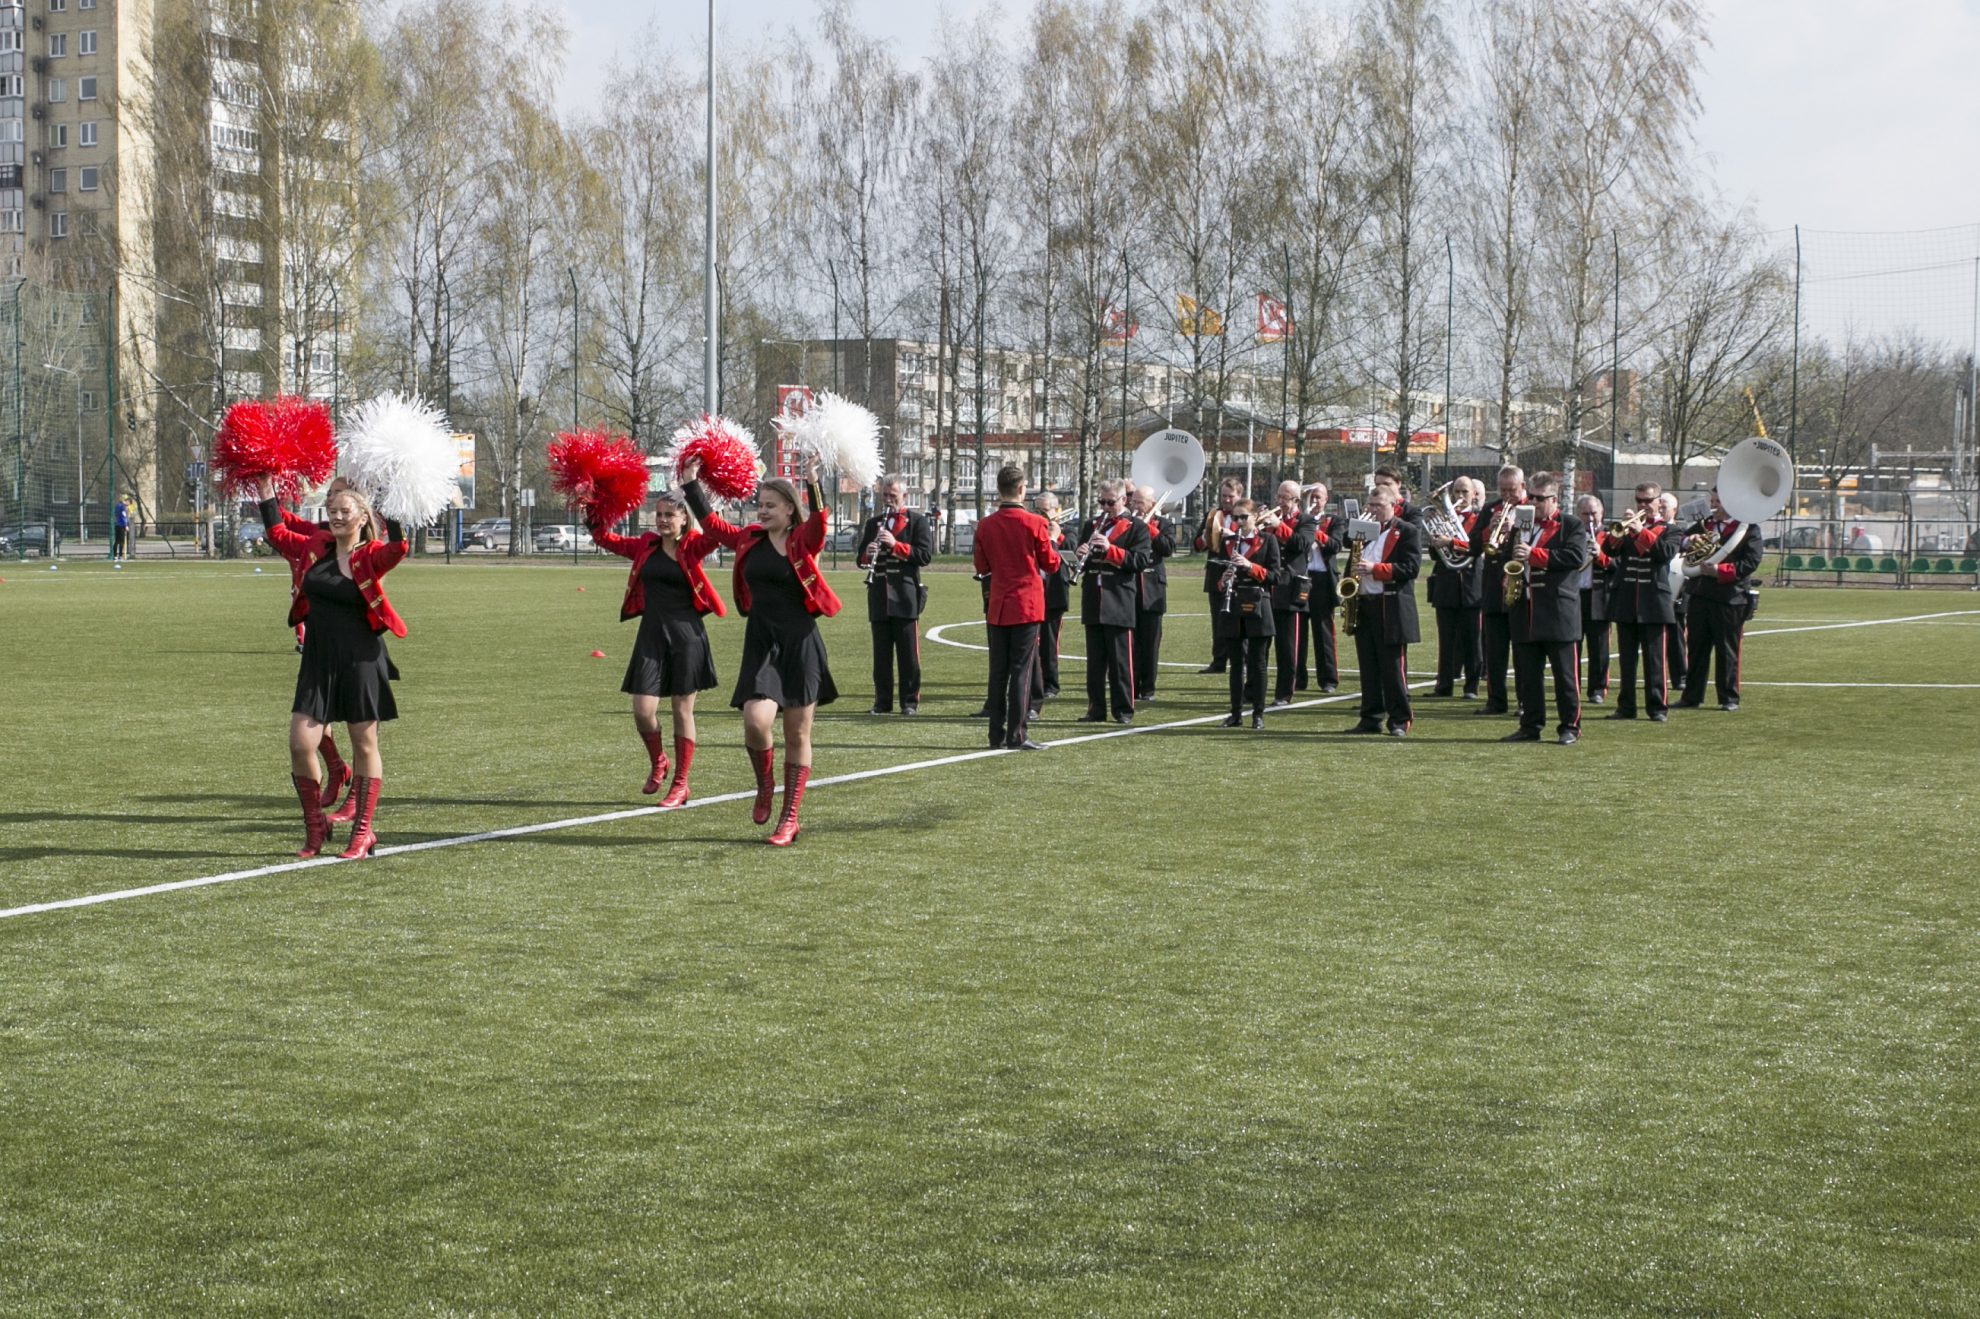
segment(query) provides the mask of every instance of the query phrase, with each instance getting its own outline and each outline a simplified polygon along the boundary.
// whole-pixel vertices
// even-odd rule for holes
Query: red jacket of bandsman
[[[407,627],[384,594],[381,580],[384,574],[403,560],[409,551],[409,543],[403,538],[390,541],[369,540],[356,545],[350,554],[351,573],[364,602],[370,627],[374,633],[388,631],[397,638],[407,636]],[[290,564],[295,587],[288,622],[292,625],[302,622],[308,613],[308,598],[300,589],[301,576],[326,554],[335,556],[335,538],[330,531],[285,512],[283,518],[266,532],[270,543]]]

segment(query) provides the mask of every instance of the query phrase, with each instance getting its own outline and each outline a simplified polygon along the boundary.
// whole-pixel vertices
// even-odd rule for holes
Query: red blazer
[[[632,564],[621,611],[621,621],[641,616],[644,609],[642,571],[644,563],[660,549],[661,539],[658,533],[650,532],[634,537],[620,537],[593,523],[590,529],[595,546],[631,560]],[[712,613],[719,617],[726,617],[726,610],[703,569],[701,560],[717,548],[717,542],[705,533],[690,532],[682,537],[677,547],[677,558],[688,583],[692,605],[698,616]]]
[[[1045,616],[1045,597],[1041,573],[1057,573],[1062,560],[1053,546],[1054,528],[1044,519],[1016,505],[1002,505],[976,525],[973,554],[976,572],[989,574],[989,598],[985,617],[991,625],[1008,626],[1042,622]]]
[[[805,606],[808,613],[830,617],[840,612],[841,602],[823,578],[815,557],[825,544],[828,517],[822,495],[815,485],[807,485],[807,493],[814,510],[807,519],[791,531],[785,551],[805,593]],[[708,511],[705,496],[701,496],[696,483],[688,483],[696,497],[690,501],[702,526],[705,537],[736,552],[731,585],[741,614],[747,616],[750,609],[750,593],[744,573],[744,560],[751,549],[768,535],[760,524],[754,523],[739,528]]]
[[[375,632],[390,631],[394,637],[406,637],[408,628],[383,594],[381,579],[386,572],[403,560],[409,551],[409,543],[403,539],[388,542],[372,540],[356,545],[351,554],[351,572],[363,599],[371,629]],[[327,554],[335,556],[335,542],[332,533],[296,518],[286,517],[266,530],[271,545],[290,563],[296,584],[288,620],[291,625],[301,622],[307,614],[308,598],[299,588],[302,574]]]

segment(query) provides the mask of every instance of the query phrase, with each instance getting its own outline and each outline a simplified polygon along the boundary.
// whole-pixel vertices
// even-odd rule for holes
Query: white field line
[[[251,869],[0,910],[0,920],[278,874],[341,863],[338,857],[319,857]],[[665,813],[658,807],[641,807],[377,849],[373,859],[482,842],[493,841]],[[986,749],[815,780],[808,786],[813,789],[919,771],[1014,754],[1010,749]],[[1048,749],[1220,722],[1223,715],[1209,715],[1161,724],[1120,727],[1045,743]],[[1979,613],[1974,610],[1754,632],[1746,635],[1759,636],[1922,621]],[[1785,687],[1869,687],[1963,689],[1977,684],[1762,683],[1748,681],[1747,685]],[[1294,703],[1279,710],[1313,708],[1358,699],[1358,690]],[[685,810],[749,799],[753,791],[695,799],[674,810]],[[941,625],[928,631],[929,640],[963,649],[982,650],[987,648],[949,640],[940,634],[960,624]],[[1430,685],[1420,680],[1412,688]]]
[[[1870,627],[1901,623],[1922,622],[1946,618],[1965,617],[1980,614],[1980,610],[1959,610],[1911,616],[1760,630],[1745,632],[1745,637],[1769,636],[1821,631]]]
[[[381,846],[373,853],[372,860],[394,856],[588,826],[753,799],[754,790],[693,799],[679,808],[642,807],[512,827],[395,846]],[[0,911],[0,920],[57,910],[75,908],[346,863],[333,856],[299,860],[221,874],[21,906]],[[1021,753],[1004,748],[984,749],[811,780],[807,791]],[[1218,714],[1149,725],[1117,726],[1101,732],[1072,736],[1043,744],[1050,749],[1220,722],[1225,716]],[[1358,699],[1359,691],[1340,693],[1275,708],[1281,711],[1323,706]]]

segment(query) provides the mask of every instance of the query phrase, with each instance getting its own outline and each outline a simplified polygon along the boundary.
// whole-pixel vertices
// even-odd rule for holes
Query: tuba
[[[1149,516],[1157,515],[1165,505],[1193,490],[1202,478],[1206,459],[1201,443],[1192,435],[1180,429],[1168,428],[1149,435],[1136,449],[1131,461],[1129,479],[1135,487],[1148,486],[1155,490],[1155,501]]]
[[[1727,516],[1739,524],[1728,539],[1709,531],[1687,538],[1683,552],[1686,568],[1716,566],[1737,549],[1751,528],[1778,514],[1787,504],[1792,494],[1794,467],[1786,451],[1763,434],[1746,439],[1729,451],[1722,460],[1717,485],[1720,503]]]
[[[1467,552],[1460,555],[1455,546],[1462,541],[1468,544],[1468,536],[1461,518],[1447,493],[1454,480],[1444,484],[1432,493],[1432,499],[1441,502],[1441,511],[1434,502],[1424,515],[1425,528],[1429,537],[1449,539],[1453,546],[1435,551],[1440,562],[1448,569],[1460,571],[1470,566],[1473,557]]]

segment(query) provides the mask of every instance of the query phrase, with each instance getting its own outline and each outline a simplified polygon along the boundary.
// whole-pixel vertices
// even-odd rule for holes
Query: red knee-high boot
[[[357,859],[369,856],[375,849],[378,841],[372,827],[373,818],[382,780],[357,775],[353,783],[352,798],[357,804],[348,845],[340,855],[340,859]]]
[[[664,735],[657,729],[651,731],[640,730],[640,736],[649,754],[651,765],[650,773],[641,788],[641,793],[650,795],[657,792],[670,767],[665,750]]]
[[[321,738],[320,747],[326,771],[321,793],[321,803],[326,809],[335,806],[342,791],[352,778],[352,770],[342,757],[327,726]]]
[[[662,807],[677,807],[685,803],[689,796],[688,774],[696,745],[691,739],[675,738],[675,763],[673,777],[667,793],[660,803]]]
[[[768,747],[761,749],[744,748],[750,758],[755,775],[757,791],[752,810],[752,822],[758,825],[768,822],[771,811],[771,802],[774,785],[773,772],[774,749]]]
[[[803,794],[810,772],[810,766],[792,765],[787,762],[785,769],[785,796],[783,816],[777,828],[765,841],[773,846],[789,846],[799,832],[799,809]]]
[[[330,827],[322,808],[317,781],[313,777],[292,775],[292,780],[302,809],[306,827],[306,842],[297,853],[298,858],[308,859],[318,855],[329,835]]]

